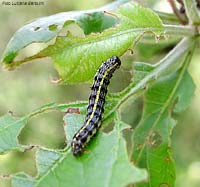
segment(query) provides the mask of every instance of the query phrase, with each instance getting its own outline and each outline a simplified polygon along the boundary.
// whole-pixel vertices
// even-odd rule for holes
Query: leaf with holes
[[[105,186],[114,187],[122,187],[127,185],[131,183],[137,183],[147,179],[147,174],[145,170],[136,168],[129,160],[128,158],[125,141],[120,131],[127,127],[122,124],[117,118],[115,121],[116,126],[113,131],[107,134],[100,132],[98,134],[87,147],[85,153],[80,157],[74,157],[70,150],[62,153],[50,150],[40,149],[37,151],[36,158],[38,173],[34,181],[28,181],[29,183],[34,182],[34,187],[51,187],[58,186],[63,187],[67,186],[80,187],[84,186],[91,187],[107,187]],[[66,124],[70,126],[69,129],[72,129],[76,122],[77,114],[67,114],[71,117],[67,119]],[[24,182],[19,180],[15,181],[16,186],[16,182],[20,183]],[[70,133],[75,133],[68,130],[67,134]],[[123,169],[123,173],[121,172]]]
[[[137,4],[133,3],[127,3],[112,11],[106,11],[102,12],[102,10],[94,12],[65,13],[67,15],[60,15],[44,18],[38,22],[43,24],[45,28],[49,25],[49,20],[56,19],[58,21],[65,19],[67,32],[66,36],[58,36],[59,28],[57,32],[55,42],[34,55],[20,60],[14,60],[12,54],[16,53],[11,50],[6,51],[3,59],[4,65],[8,68],[13,68],[22,63],[34,59],[49,56],[53,58],[55,66],[61,77],[64,82],[72,84],[72,83],[85,82],[90,80],[94,75],[100,64],[108,58],[114,55],[120,56],[132,47],[144,33],[149,32],[156,34],[161,34],[163,31],[162,23],[157,15],[149,9],[144,8]],[[34,35],[35,38],[43,36],[39,33],[44,31],[38,29]],[[13,47],[14,38],[8,45],[8,49]],[[32,23],[31,29],[35,25],[37,25],[37,21]],[[21,35],[23,28],[18,31],[18,35]],[[23,48],[19,40],[20,43],[18,51]],[[100,20],[100,24],[96,23],[97,20]],[[44,40],[47,42],[51,37]],[[75,27],[76,33],[74,33],[74,28],[71,27]],[[87,19],[89,15],[92,19]],[[26,26],[30,29],[30,24]],[[30,34],[26,37],[32,37]],[[47,25],[44,24],[46,20]],[[88,27],[90,24],[92,28]],[[51,33],[53,31],[47,31]],[[23,37],[27,35],[23,34]]]
[[[79,11],[75,11],[60,13],[46,17],[41,18],[37,19],[30,23],[29,23],[18,30],[11,39],[8,44],[4,53],[2,60],[5,64],[8,69],[16,65],[21,62],[16,63],[14,58],[19,55],[22,49],[32,44],[37,43],[35,44],[47,43],[52,40],[56,37],[63,32],[65,33],[69,31],[76,35],[80,36],[84,36],[84,33],[88,34],[88,33],[97,31],[100,32],[110,27],[115,23],[116,19],[111,16],[104,14],[104,11],[114,9],[121,4],[127,1],[120,1],[112,3],[108,5],[97,10]],[[45,45],[41,45],[39,49],[43,47],[48,47]],[[75,31],[73,30],[75,26]]]
[[[147,168],[149,175],[149,180],[148,184],[139,184],[135,186],[160,186],[165,185],[169,187],[173,187],[175,179],[175,169],[174,162],[172,157],[171,144],[170,140],[172,131],[176,123],[174,119],[170,116],[172,112],[179,112],[185,109],[189,103],[194,93],[194,85],[192,80],[190,76],[186,70],[187,64],[190,60],[188,56],[189,52],[187,56],[184,63],[183,68],[174,73],[165,77],[160,78],[153,86],[150,86],[144,96],[144,106],[142,118],[134,133],[134,144],[133,159],[137,166],[144,168]]]

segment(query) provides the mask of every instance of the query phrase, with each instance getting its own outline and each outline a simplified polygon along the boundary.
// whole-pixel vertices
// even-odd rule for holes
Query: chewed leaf
[[[126,143],[120,131],[127,127],[120,124],[119,120],[115,120],[115,123],[119,123],[119,127],[114,129],[111,133],[107,134],[100,132],[98,134],[87,147],[87,151],[80,157],[75,157],[69,150],[65,152],[61,153],[60,152],[41,148],[37,151],[36,156],[36,161],[38,170],[38,174],[34,179],[26,175],[17,174],[13,176],[13,183],[16,186],[25,185],[37,187],[51,187],[58,186],[63,187],[67,186],[80,187],[84,186],[91,187],[107,187],[105,186],[114,187],[122,187],[127,185],[131,183],[137,183],[147,179],[147,174],[145,170],[136,168],[133,164],[129,161],[126,148]],[[76,119],[77,115],[70,114],[72,118]],[[72,125],[75,125],[76,121],[72,120]],[[123,173],[121,172],[123,169]]]
[[[43,51],[41,51],[40,56],[51,56],[54,60],[55,66],[64,82],[69,83],[85,82],[91,79],[102,62],[114,55],[120,56],[130,48],[134,45],[134,41],[145,32],[150,31],[151,23],[154,19],[154,28],[162,28],[162,25],[158,17],[152,12],[136,4],[130,3],[119,8],[116,13],[111,13],[118,18],[119,22],[116,26],[106,30],[102,33],[90,35],[84,38],[79,38],[75,37],[70,34],[66,37],[57,38],[57,39],[54,45],[49,47]],[[145,18],[144,20],[141,20],[141,16]],[[160,32],[156,34],[160,34]]]
[[[16,57],[18,52],[25,47],[33,43],[46,43],[53,39],[54,38],[64,29],[65,29],[65,34],[69,31],[71,32],[75,35],[84,36],[82,32],[88,33],[94,31],[94,29],[92,26],[88,27],[86,27],[92,19],[98,18],[99,23],[97,23],[100,29],[99,32],[104,30],[105,28],[110,26],[109,24],[114,24],[115,22],[114,18],[110,18],[111,17],[106,15],[101,12],[97,13],[88,11],[89,12],[71,12],[61,13],[47,17],[41,18],[31,23],[26,25],[17,31],[13,37],[10,41],[6,49],[5,54],[3,60],[6,65],[7,63],[8,69],[9,67],[9,63]],[[73,33],[73,27],[71,30],[71,24],[72,26],[75,22],[82,27],[83,31],[81,31],[77,26],[76,30],[76,34],[75,32]],[[107,24],[103,25],[102,25],[104,21],[108,18],[107,17],[112,20]]]
[[[148,184],[142,184],[137,186],[160,186],[163,184],[170,187],[174,187],[175,177],[175,169],[174,162],[172,157],[171,148],[171,144],[170,140],[172,131],[176,123],[176,122],[171,116],[173,109],[177,112],[182,110],[186,108],[190,101],[194,92],[194,85],[192,80],[185,67],[189,61],[189,57],[190,53],[188,53],[185,59],[183,68],[169,75],[158,80],[153,86],[149,87],[144,97],[144,106],[142,118],[134,133],[134,144],[133,159],[137,166],[147,168],[149,175],[149,180]],[[185,87],[188,87],[186,92]],[[184,98],[189,97],[186,99]]]
[[[0,117],[0,153],[4,153],[13,150],[17,150],[22,151],[27,148],[30,148],[26,146],[28,145],[22,145],[18,143],[18,137],[21,132],[21,131],[25,126],[30,118],[38,114],[51,110],[58,110],[62,112],[66,112],[71,108],[79,108],[79,112],[85,111],[86,106],[87,102],[74,102],[76,103],[61,104],[51,103],[43,106],[21,118],[17,118],[11,115],[12,114],[7,114],[3,116]]]
[[[63,187],[67,186],[80,187],[84,186],[91,187],[107,187],[105,186],[114,187],[122,187],[127,185],[131,183],[137,183],[147,179],[147,174],[145,170],[136,168],[133,164],[129,161],[126,148],[126,144],[121,132],[122,129],[120,127],[114,129],[111,133],[107,134],[100,132],[98,134],[87,147],[87,151],[80,157],[75,157],[69,150],[63,153],[45,149],[39,149],[37,152],[36,159],[38,171],[38,175],[34,179],[34,187],[51,187],[58,186]],[[120,123],[116,119],[114,123]],[[77,115],[73,115],[74,119],[78,116]],[[17,182],[23,182],[18,180]]]
[[[49,31],[44,31],[55,34],[48,34],[49,38],[42,42],[46,42],[55,37],[55,42],[34,55],[20,60],[15,60],[14,57],[18,51],[20,51],[25,46],[30,44],[30,42],[25,42],[26,45],[22,44],[21,40],[15,40],[20,44],[18,49],[15,49],[14,44],[14,39],[11,40],[5,53],[3,61],[5,66],[8,68],[13,68],[25,62],[38,58],[49,56],[53,58],[55,66],[63,82],[70,84],[80,82],[85,82],[91,79],[102,62],[114,55],[120,56],[133,46],[144,33],[148,32],[152,32],[155,34],[161,34],[163,30],[162,24],[159,18],[155,13],[148,9],[144,8],[137,4],[133,3],[127,3],[112,11],[103,11],[101,10],[93,12],[74,12],[63,14],[65,15],[56,15],[58,19],[64,24],[68,32],[66,36],[59,36],[62,26],[55,26],[56,24],[51,23],[50,32],[49,29],[49,23],[55,18],[54,16],[41,19],[48,20],[45,28]],[[20,37],[24,37],[23,28],[17,32]],[[35,30],[40,36],[34,38],[42,37],[40,29]],[[69,27],[72,25],[76,25],[80,29],[73,29]],[[41,21],[44,25],[44,21],[38,20],[40,24]],[[61,20],[59,16],[63,16]],[[37,24],[37,21],[32,23]],[[65,24],[64,23],[63,18],[65,20]]]
[[[27,120],[26,118],[18,118],[20,119],[15,118],[11,115],[10,114],[6,114],[0,118],[0,152],[4,152],[15,149],[23,151],[25,147],[19,144],[17,138],[22,129],[25,125]]]
[[[109,5],[96,10],[80,11],[75,11],[60,13],[46,17],[41,18],[37,19],[30,23],[29,23],[21,28],[14,34],[6,48],[2,61],[6,64],[7,68],[9,68],[9,63],[13,63],[14,59],[20,51],[25,47],[33,43],[46,43],[51,40],[58,36],[59,33],[64,29],[66,34],[67,30],[73,32],[69,25],[76,23],[80,27],[79,32],[75,31],[74,34],[77,35],[82,36],[82,32],[87,34],[95,31],[101,32],[105,29],[110,27],[115,23],[116,19],[111,16],[105,15],[103,11],[114,9],[121,4],[125,2],[116,2]],[[76,30],[78,29],[76,26]]]

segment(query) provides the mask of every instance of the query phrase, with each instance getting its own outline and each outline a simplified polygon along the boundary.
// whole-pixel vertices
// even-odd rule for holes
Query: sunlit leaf
[[[159,35],[163,32],[162,24],[158,16],[154,12],[149,9],[144,8],[137,4],[133,3],[128,3],[123,5],[111,12],[111,11],[88,13],[89,12],[69,13],[67,15],[68,17],[61,15],[57,15],[56,19],[64,21],[65,18],[65,22],[70,20],[66,27],[76,23],[82,29],[84,29],[84,33],[90,35],[84,35],[73,33],[73,29],[68,32],[66,36],[59,36],[57,35],[55,43],[46,48],[32,57],[28,57],[22,60],[16,61],[12,58],[8,58],[12,52],[5,52],[4,63],[7,68],[12,68],[24,62],[34,59],[49,56],[53,58],[55,66],[61,77],[63,82],[70,83],[85,82],[90,80],[94,75],[100,64],[108,58],[114,55],[120,56],[135,45],[141,35],[147,32],[152,32]],[[55,19],[55,16],[44,18],[42,19],[49,20]],[[18,34],[24,36],[22,27]],[[46,21],[47,25],[44,25],[45,29],[49,25],[49,21]],[[8,47],[13,45],[12,40]],[[37,21],[33,22],[36,26]],[[42,20],[38,20],[39,24]],[[90,27],[87,27],[89,23]],[[40,34],[38,29],[38,35]],[[30,34],[29,37],[33,37]],[[58,17],[61,16],[62,19]],[[89,15],[91,19],[88,18]],[[95,24],[95,27],[92,25]],[[43,25],[44,21],[42,21]]]

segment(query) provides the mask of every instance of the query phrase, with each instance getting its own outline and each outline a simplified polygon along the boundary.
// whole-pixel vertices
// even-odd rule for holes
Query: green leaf
[[[4,53],[2,60],[6,65],[9,69],[9,63],[13,63],[14,59],[19,53],[22,49],[34,43],[46,43],[57,37],[60,32],[64,29],[67,29],[64,31],[70,31],[75,34],[82,35],[82,32],[89,33],[88,30],[91,32],[94,32],[95,27],[93,26],[95,23],[97,28],[100,28],[99,32],[108,27],[112,25],[114,20],[110,20],[113,18],[110,16],[105,16],[104,11],[109,10],[116,9],[120,5],[128,1],[126,0],[121,0],[96,10],[80,11],[75,11],[60,13],[46,17],[41,18],[37,19],[30,23],[24,26],[15,33],[9,42]],[[73,23],[77,24],[76,30],[78,30],[78,33],[69,27]],[[80,30],[83,29],[83,31]],[[88,27],[85,26],[90,26]]]
[[[187,65],[190,61],[191,55],[189,52],[186,58],[182,69],[165,77],[160,78],[155,84],[148,88],[148,89],[144,96],[144,106],[142,118],[134,133],[134,147],[133,158],[136,165],[140,167],[147,168],[149,175],[149,179],[148,184],[140,184],[137,186],[158,186],[165,185],[169,187],[173,187],[175,179],[175,169],[174,162],[172,157],[171,148],[171,141],[170,141],[172,130],[174,127],[176,122],[171,116],[175,106],[175,111],[179,111],[185,109],[189,103],[194,92],[194,85],[192,80],[190,76],[186,70]],[[190,97],[188,98],[185,100],[186,97]],[[187,88],[187,91],[184,89]]]
[[[86,34],[88,32],[88,28],[85,27],[90,23],[96,23],[97,28],[101,28],[101,31],[106,28],[113,25],[113,21],[114,20],[110,21],[111,16],[106,16],[102,11],[114,9],[121,4],[125,3],[127,1],[119,1],[106,6],[96,10],[80,11],[75,11],[60,13],[46,17],[41,18],[37,19],[30,23],[29,23],[18,30],[13,36],[9,42],[4,53],[2,60],[9,68],[9,64],[12,63],[14,59],[22,49],[33,43],[46,43],[56,37],[57,37],[60,32],[64,29],[66,29],[66,31],[71,30],[68,26],[73,23],[80,24],[80,26]],[[95,27],[91,26],[89,28],[90,31],[94,31]],[[80,34],[82,33],[77,33]]]
[[[108,11],[102,13],[102,11],[93,13],[90,20],[88,17],[87,13],[78,13],[79,16],[74,18],[75,22],[79,24],[85,33],[91,33],[91,34],[83,36],[75,34],[71,29],[65,37],[57,36],[56,41],[53,45],[51,45],[37,54],[19,61],[8,61],[4,60],[4,64],[9,68],[12,68],[24,62],[37,58],[49,56],[53,58],[55,66],[61,77],[63,82],[70,83],[85,82],[90,80],[94,75],[100,64],[108,58],[114,55],[120,56],[134,45],[140,36],[147,32],[153,32],[160,35],[163,31],[163,26],[158,16],[150,10],[142,7],[140,5],[133,3],[127,3],[117,9],[113,12]],[[101,20],[101,16],[106,17],[105,20]],[[96,23],[89,23],[94,20]],[[88,23],[92,26],[88,28]],[[52,19],[52,17],[47,18],[48,19]],[[66,26],[72,25],[70,23]]]
[[[36,187],[51,187],[57,186],[64,187],[69,185],[75,187],[80,187],[85,186],[90,187],[97,186],[102,187],[107,186],[112,187],[122,187],[127,185],[131,183],[136,183],[147,179],[147,174],[145,170],[139,169],[134,166],[130,162],[128,158],[125,141],[121,133],[122,130],[128,127],[121,122],[116,117],[115,121],[116,125],[113,131],[108,134],[106,134],[100,131],[97,135],[86,148],[85,153],[81,157],[77,157],[73,156],[70,150],[62,153],[55,151],[40,148],[36,154],[36,160],[38,171],[38,173],[34,180],[26,176],[19,174],[14,175],[13,180],[14,187],[19,186],[25,186],[25,184]],[[76,126],[81,126],[83,121],[77,122],[77,114],[67,114],[66,122],[68,127],[66,134],[70,134],[75,133],[69,130],[72,129]],[[68,137],[72,135],[67,135]],[[123,169],[123,173],[121,172]]]
[[[140,6],[136,4],[129,3],[122,6],[117,10],[117,13],[111,13],[118,18],[119,22],[116,26],[106,30],[101,33],[90,35],[84,38],[79,38],[75,37],[70,34],[66,37],[58,37],[56,43],[52,46],[49,47],[40,53],[39,56],[51,56],[54,60],[54,64],[60,75],[63,81],[67,83],[73,83],[89,81],[94,75],[96,71],[102,62],[113,55],[121,56],[125,52],[134,45],[134,40],[145,32],[153,30],[150,28],[162,28],[162,25],[158,17],[151,11]]]
[[[66,138],[69,145],[71,144],[74,134],[78,131],[83,124],[84,123],[85,115],[75,114],[66,114],[64,117],[64,129],[66,134]]]
[[[10,114],[6,114],[0,118],[0,152],[5,152],[13,149],[23,151],[25,147],[19,144],[17,138],[22,129],[25,125],[27,120],[26,118],[15,118],[11,115]]]
[[[22,173],[19,173],[15,174],[12,178],[12,187],[33,187],[35,182],[34,180],[35,179],[30,176],[26,174],[21,172]]]
[[[74,102],[76,103],[61,104],[57,104],[53,103],[45,105],[25,116],[20,118],[16,118],[11,115],[12,114],[7,114],[3,116],[0,117],[0,153],[4,153],[8,151],[15,150],[23,151],[24,150],[27,148],[27,145],[22,145],[18,143],[18,137],[21,132],[21,131],[25,126],[30,118],[38,114],[42,113],[46,111],[53,110],[58,110],[62,112],[66,112],[69,108],[75,108],[79,107],[79,109],[82,113],[82,109],[85,113],[87,102]]]
[[[152,65],[146,63],[140,62],[135,62],[134,65],[134,75],[133,80],[135,85],[137,84],[142,80],[156,68]]]
[[[38,178],[44,176],[42,175],[47,175],[45,174],[50,171],[53,166],[59,159],[62,155],[61,153],[57,152],[52,150],[52,151],[44,149],[39,149],[37,152],[36,156],[36,160],[38,168],[38,174],[37,176]]]
[[[69,185],[75,187],[80,187],[85,186],[90,187],[102,187],[107,186],[112,187],[125,186],[131,183],[136,183],[146,179],[147,177],[145,170],[139,169],[135,167],[129,162],[126,149],[126,144],[124,139],[120,131],[126,127],[120,125],[120,121],[115,120],[117,124],[113,131],[108,134],[106,134],[100,131],[87,147],[85,153],[80,157],[76,157],[72,155],[71,150],[64,153],[57,153],[53,151],[40,149],[37,153],[36,160],[37,158],[37,167],[40,172],[39,173],[35,180],[35,186],[40,187],[49,187],[58,186],[62,187]],[[70,119],[66,119],[70,121],[74,121],[74,123],[66,123],[71,127],[68,127],[72,129],[76,122],[77,114],[70,114]],[[123,169],[123,173],[121,172]]]
[[[89,33],[94,33],[103,32],[104,30],[109,28],[117,24],[117,20],[116,18],[109,15],[104,14],[103,12],[95,12],[91,14],[85,14],[78,20],[78,24],[83,30],[86,35],[91,34]]]

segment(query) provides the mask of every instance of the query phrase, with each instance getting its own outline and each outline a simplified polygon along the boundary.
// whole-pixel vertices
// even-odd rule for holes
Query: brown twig
[[[180,11],[179,8],[178,10],[174,1],[175,0],[168,0],[169,3],[174,13],[178,18],[183,25],[187,24],[186,18],[185,15],[185,11],[183,2],[180,0],[178,1],[181,5]]]

